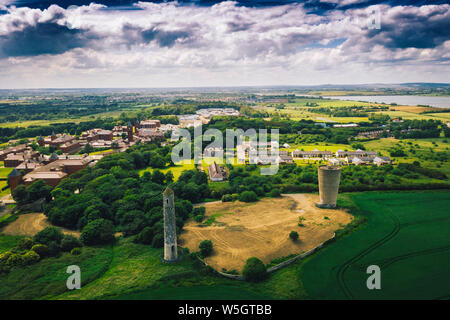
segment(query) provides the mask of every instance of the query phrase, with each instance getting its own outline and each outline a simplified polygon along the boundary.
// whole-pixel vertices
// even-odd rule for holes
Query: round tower
[[[335,208],[336,204],[339,186],[340,180],[341,171],[341,167],[337,166],[323,165],[325,166],[319,166],[318,171],[318,175],[319,193],[320,199],[319,203],[316,203],[316,206],[320,208]]]
[[[164,261],[176,261],[178,257],[177,252],[177,247],[176,224],[175,212],[174,201],[174,193],[171,188],[167,187],[163,193],[163,200],[164,222]]]

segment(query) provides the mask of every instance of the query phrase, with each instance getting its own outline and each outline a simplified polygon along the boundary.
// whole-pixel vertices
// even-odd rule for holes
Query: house
[[[25,161],[24,154],[8,154],[6,158],[4,160],[4,167],[8,167],[12,168],[16,167],[20,164]]]
[[[62,151],[64,153],[69,153],[74,152],[80,149],[81,147],[80,143],[78,140],[74,140],[76,141],[73,141],[60,145],[58,149]]]
[[[164,137],[163,133],[158,131],[154,129],[139,129],[137,134],[139,138],[140,138],[147,141],[160,140]]]
[[[60,145],[72,142],[74,139],[75,141],[75,137],[68,135],[61,135],[57,137],[53,135],[52,135],[50,139],[51,140],[45,140],[45,144],[47,144],[51,146],[55,146],[57,149]]]
[[[338,150],[336,153],[336,157],[342,158],[347,157],[369,157],[367,156],[373,157],[377,156],[377,152],[373,151],[364,151],[359,149],[355,151],[348,151]]]
[[[332,158],[328,159],[328,162],[330,165],[337,166],[342,164],[342,161],[336,158]]]
[[[315,149],[311,151],[299,151],[295,153],[299,158],[328,158],[332,156],[334,154],[330,151],[322,151]]]
[[[300,157],[300,152],[302,152],[298,149],[297,149],[293,151],[292,152],[292,157],[296,158],[299,157]]]
[[[23,176],[23,182],[27,185],[31,184],[38,180],[43,180],[52,187],[54,187],[60,183],[62,179],[63,179],[69,175],[79,171],[87,167],[87,166],[92,159],[87,157],[82,159],[58,159],[51,162],[43,166],[39,167]]]
[[[373,163],[377,165],[378,166],[380,166],[386,164],[390,164],[391,162],[391,161],[390,157],[386,157],[378,156],[373,159]]]
[[[40,163],[32,160],[25,160],[25,161],[18,165],[15,169],[21,171],[25,171],[23,172],[28,173],[40,167],[41,165]]]
[[[3,150],[0,150],[0,161],[4,161],[8,154],[15,153],[20,153],[26,150],[27,148],[26,144],[22,144],[24,145],[20,145],[13,147],[7,148]]]
[[[139,123],[139,128],[148,129],[155,129],[161,127],[161,124],[160,120],[144,120]]]
[[[281,164],[286,164],[293,163],[294,161],[292,157],[288,155],[280,155],[279,158],[280,159],[279,162]]]
[[[211,181],[222,181],[226,179],[226,172],[225,167],[219,165],[215,162],[209,166],[208,170],[209,176]]]

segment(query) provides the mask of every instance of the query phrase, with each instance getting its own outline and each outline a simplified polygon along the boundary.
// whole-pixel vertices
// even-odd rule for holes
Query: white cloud
[[[96,4],[67,9],[52,6],[45,10],[25,8],[9,8],[9,13],[0,16],[0,36],[9,41],[0,63],[0,87],[93,86],[180,86],[302,84],[423,81],[448,81],[449,67],[449,36],[426,30],[428,21],[434,26],[445,25],[449,20],[449,6],[395,7],[384,5],[379,7],[382,11],[381,30],[367,30],[368,11],[364,9],[333,11],[325,16],[310,14],[299,4],[260,8],[243,7],[229,0],[210,7],[182,6],[175,3],[153,3],[141,2],[136,5],[142,10],[105,10],[104,6]],[[35,50],[23,46],[21,33],[28,32],[32,38],[41,25],[56,24],[62,40],[47,43],[51,48],[40,47]],[[427,32],[434,38],[428,40],[415,36],[411,31],[411,27]],[[428,75],[426,79],[420,79],[419,69]],[[47,39],[38,38],[41,44]],[[334,45],[336,39],[343,39]],[[40,74],[38,80],[33,74]]]

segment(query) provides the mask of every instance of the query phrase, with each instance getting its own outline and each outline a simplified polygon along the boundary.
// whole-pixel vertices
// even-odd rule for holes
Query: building
[[[4,160],[4,167],[8,167],[13,168],[17,167],[18,165],[25,161],[24,155],[22,154],[8,154]]]
[[[81,139],[86,140],[89,142],[100,140],[111,141],[113,140],[113,131],[109,130],[99,129],[92,129],[90,130],[85,132],[81,135]]]
[[[75,152],[81,148],[80,142],[77,140],[73,140],[75,141],[68,142],[61,145],[60,145],[58,149],[60,150],[64,153],[71,153]]]
[[[145,141],[152,141],[157,140],[159,141],[163,139],[164,135],[163,133],[154,129],[139,129],[139,131],[137,133],[138,137],[144,140]]]
[[[329,158],[334,154],[330,151],[322,151],[315,149],[316,150],[308,151],[303,151],[295,150],[292,152],[292,156],[294,157],[301,158]]]
[[[144,120],[140,122],[138,127],[141,129],[155,129],[161,127],[161,123],[160,120]]]
[[[51,146],[55,146],[58,149],[60,145],[71,143],[74,139],[75,141],[75,137],[68,135],[61,135],[57,137],[52,135],[50,139],[51,140],[44,140],[46,145],[47,144]]]
[[[292,157],[288,155],[280,155],[279,158],[280,159],[279,162],[281,164],[289,164],[294,163],[294,161]]]
[[[28,173],[40,167],[41,165],[41,163],[36,161],[30,160],[25,160],[25,161],[18,165],[15,169],[22,171],[23,171],[26,173]]]
[[[373,164],[377,164],[375,165],[379,166],[387,164],[390,164],[392,162],[390,158],[391,157],[389,157],[378,156],[373,159]]]
[[[222,181],[226,179],[226,175],[227,173],[225,169],[225,167],[218,165],[215,161],[214,163],[210,165],[208,169],[209,177],[211,181]]]
[[[8,154],[11,154],[24,152],[27,148],[26,144],[22,144],[24,145],[19,145],[14,147],[10,147],[2,150],[0,150],[0,161],[4,161]]]
[[[39,167],[23,176],[23,182],[27,185],[31,184],[36,181],[41,179],[45,181],[50,186],[54,187],[60,183],[62,179],[63,179],[69,175],[74,173],[87,167],[87,166],[92,159],[87,157],[80,159],[60,159],[54,160],[47,164],[43,166]]]
[[[339,159],[335,158],[330,158],[332,159],[328,159],[328,163],[331,165],[336,166],[340,166],[342,163],[343,162]]]
[[[346,151],[340,150],[336,151],[336,157],[342,158],[349,157],[368,157],[372,156],[375,157],[377,156],[377,152],[373,151],[364,151],[359,149],[355,151]]]

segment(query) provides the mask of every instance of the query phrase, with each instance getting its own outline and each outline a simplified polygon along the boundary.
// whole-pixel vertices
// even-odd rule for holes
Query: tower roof
[[[174,194],[173,190],[169,187],[168,187],[163,191],[163,195],[172,195]]]
[[[15,168],[9,173],[8,177],[16,177],[21,175],[19,171]]]
[[[51,136],[56,136],[55,132],[54,131],[53,129]]]

